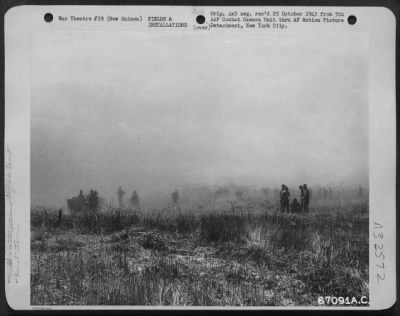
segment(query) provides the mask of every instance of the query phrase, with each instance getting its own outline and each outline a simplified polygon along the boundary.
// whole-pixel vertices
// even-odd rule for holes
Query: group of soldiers
[[[80,190],[79,195],[71,198],[67,200],[67,205],[69,210],[74,214],[78,214],[82,212],[97,212],[100,206],[100,198],[96,190],[90,190],[89,194],[84,194],[83,190]],[[62,210],[60,208],[58,218],[58,223],[61,224],[62,214]]]
[[[282,183],[280,194],[280,200],[281,212],[283,213],[287,212],[288,213],[304,213],[309,211],[310,193],[308,189],[306,184],[304,184],[299,186],[300,192],[300,203],[295,197],[290,204],[290,193],[288,187]]]
[[[136,209],[140,209],[140,205],[139,196],[136,190],[134,190],[131,197],[128,203]],[[123,208],[124,206],[124,202],[123,198],[126,193],[122,188],[120,185],[117,191],[118,203],[119,208]]]

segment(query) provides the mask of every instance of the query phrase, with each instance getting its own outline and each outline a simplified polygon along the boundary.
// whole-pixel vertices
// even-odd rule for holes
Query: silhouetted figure
[[[285,186],[286,195],[287,197],[285,201],[285,209],[286,209],[289,214],[290,212],[290,208],[289,210],[290,202],[290,194],[289,190],[287,186]]]
[[[178,190],[175,190],[172,194],[172,200],[175,205],[178,205],[179,199],[179,195]]]
[[[306,184],[303,185],[304,199],[303,212],[308,212],[309,210],[310,197],[310,193],[308,189]]]
[[[123,206],[123,198],[126,192],[122,189],[122,186],[119,186],[117,193],[119,208],[122,208]]]
[[[364,190],[362,186],[359,186],[358,195],[359,198],[363,196],[363,192]]]
[[[99,200],[97,191],[94,190],[90,190],[90,192],[88,196],[88,205],[90,210],[96,212],[98,209],[99,204]]]
[[[298,202],[296,198],[294,198],[290,206],[291,210],[291,213],[301,213],[301,206],[299,202]]]
[[[130,202],[132,206],[136,208],[140,208],[139,196],[138,195],[136,191],[135,189],[130,199]]]
[[[62,209],[59,209],[58,215],[58,219],[57,226],[60,227],[62,219]]]
[[[67,199],[67,204],[68,208],[71,212],[72,215],[75,215],[87,210],[87,200],[85,196],[84,195],[83,190],[80,190],[80,192],[78,196]]]
[[[79,212],[84,211],[87,209],[87,199],[84,194],[83,190],[80,190],[80,194],[79,192],[77,203],[78,203],[78,210]]]
[[[301,211],[305,210],[304,209],[304,190],[302,185],[299,185],[300,193],[300,197]]]
[[[81,201],[85,201],[86,199],[84,195],[83,190],[80,190],[78,197]]]
[[[287,186],[283,184],[281,187],[280,197],[281,211],[282,212],[284,213],[286,210],[289,214],[289,198],[290,194]]]
[[[284,210],[283,196],[285,193],[285,185],[283,184],[281,185],[280,198],[280,209],[282,213]]]

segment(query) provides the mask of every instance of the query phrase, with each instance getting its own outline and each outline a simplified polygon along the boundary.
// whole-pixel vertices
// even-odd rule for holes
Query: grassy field
[[[369,292],[368,283],[369,249],[368,234],[368,206],[365,202],[337,208],[322,205],[307,214],[282,214],[271,209],[267,211],[242,210],[237,212],[179,212],[168,209],[143,213],[117,209],[112,209],[96,214],[88,214],[77,217],[64,216],[60,225],[57,221],[57,213],[51,210],[37,209],[31,211],[31,304],[36,305],[158,305],[206,306],[301,306],[318,305],[318,296],[368,297]]]

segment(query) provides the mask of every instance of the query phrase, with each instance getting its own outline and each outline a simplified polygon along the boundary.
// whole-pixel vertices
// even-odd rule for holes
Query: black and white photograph
[[[244,22],[258,19],[257,9],[237,19],[230,10],[201,11],[188,14],[195,24],[193,30],[176,29],[186,22],[184,13],[160,15],[161,7],[152,17],[148,8],[119,23],[149,23],[150,28],[122,29],[85,27],[101,17],[87,9],[74,17],[59,10],[36,25],[29,37],[29,80],[20,82],[29,84],[27,119],[18,125],[28,129],[29,167],[25,169],[28,185],[26,219],[30,232],[28,257],[20,260],[15,254],[8,269],[27,269],[30,306],[55,308],[59,307],[224,308],[368,308],[371,303],[371,288],[388,278],[390,274],[387,221],[373,215],[380,196],[386,196],[390,206],[392,190],[378,196],[379,185],[386,189],[378,164],[392,153],[375,145],[393,130],[391,121],[376,134],[378,115],[373,111],[377,93],[370,73],[380,73],[371,61],[377,50],[371,46],[377,39],[351,25],[358,20],[363,28],[362,14],[353,20],[344,18],[348,32],[332,28],[294,28],[289,20],[296,20],[296,10],[281,10],[279,15],[289,17],[288,29],[250,31]],[[21,164],[16,149],[19,143],[15,137],[6,146],[6,203],[9,221],[16,220],[19,204],[11,199],[21,193],[16,184]],[[21,238],[29,229],[9,224],[10,238]],[[202,24],[211,27],[213,22],[226,24],[204,32]],[[236,20],[246,27],[235,31]],[[10,282],[20,274],[8,273]],[[9,106],[8,117],[16,118]]]
[[[31,297],[33,305],[72,304],[116,305],[253,306],[315,305],[319,296],[368,298],[368,125],[367,38],[359,35],[346,36],[306,34],[281,37],[247,34],[233,36],[214,34],[191,36],[185,34],[79,33],[66,32],[59,34],[40,33],[32,40],[31,186],[32,264]]]

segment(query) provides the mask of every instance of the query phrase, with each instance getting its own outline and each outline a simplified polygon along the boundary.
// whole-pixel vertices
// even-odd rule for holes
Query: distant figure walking
[[[119,208],[122,208],[123,206],[123,198],[126,192],[122,189],[122,186],[119,186],[117,193],[118,200],[119,206]]]
[[[301,185],[299,185],[300,193],[300,198],[301,212],[303,212],[304,208],[304,193],[303,186]]]
[[[130,199],[130,202],[132,206],[136,209],[139,209],[140,208],[140,204],[139,197],[135,189]]]
[[[281,212],[284,213],[285,211],[289,213],[289,202],[290,194],[286,185],[282,184],[280,195]]]
[[[309,210],[310,196],[310,192],[307,187],[307,184],[305,184],[303,185],[304,201],[303,208],[303,212],[308,212]]]
[[[60,227],[62,219],[62,209],[59,209],[58,216],[57,226]]]
[[[179,211],[179,205],[178,207],[179,199],[179,193],[177,189],[172,193],[172,200],[176,210],[177,208]]]
[[[299,202],[298,202],[296,198],[294,198],[290,206],[291,206],[291,213],[300,213],[301,211],[301,206]]]

